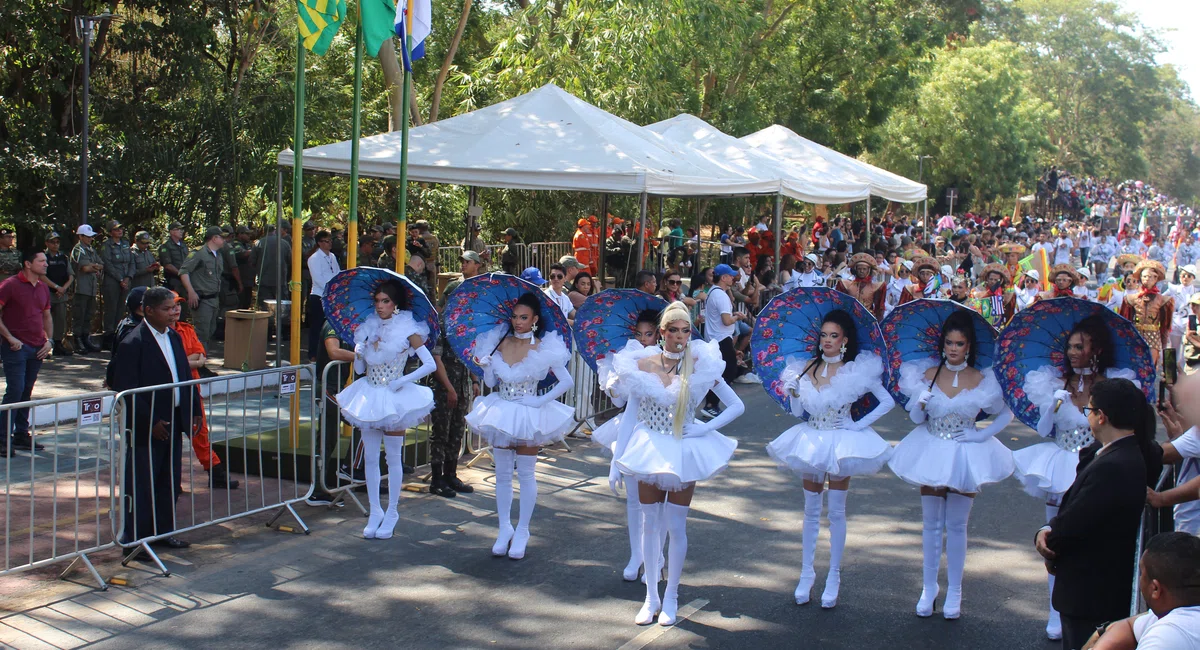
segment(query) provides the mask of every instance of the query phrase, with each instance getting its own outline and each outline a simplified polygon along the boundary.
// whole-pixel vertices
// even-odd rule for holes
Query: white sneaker
[[[762,384],[762,381],[756,374],[752,373],[747,373],[740,376],[734,380],[735,383],[744,384]]]

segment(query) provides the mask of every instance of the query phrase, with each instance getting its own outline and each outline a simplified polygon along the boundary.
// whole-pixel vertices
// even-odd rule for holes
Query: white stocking
[[[513,473],[516,453],[511,449],[493,448],[492,454],[494,459],[496,472],[495,481],[496,487],[495,492],[498,520],[498,536],[492,550],[493,555],[501,556],[507,554],[510,542],[514,532],[511,521],[511,509],[513,497]]]
[[[517,530],[528,530],[536,504],[538,493],[538,488],[536,479],[535,468],[537,457],[532,455],[518,455],[516,459],[516,468],[520,489],[519,516]]]
[[[623,578],[627,581],[636,581],[642,564],[642,515],[638,489],[638,481],[627,475],[624,479],[626,491],[626,505],[627,525],[630,548],[630,559],[623,573]]]
[[[828,494],[828,515],[831,547],[829,571],[825,588],[822,598],[822,607],[830,608],[835,606],[838,598],[840,583],[840,568],[847,535],[846,505],[848,490],[829,489]]]
[[[373,538],[383,519],[385,513],[381,506],[380,492],[381,486],[380,447],[384,433],[379,430],[363,428],[361,434],[364,450],[364,470],[370,510],[367,526],[363,530],[364,537]]]
[[[951,492],[946,495],[946,549],[948,590],[944,607],[945,618],[957,618],[960,610],[962,591],[962,585],[967,547],[967,530],[970,511],[973,504],[973,498]]]
[[[942,535],[944,523],[946,500],[938,496],[921,495],[923,525],[922,530],[923,567],[922,572],[923,589],[917,607],[917,615],[930,617],[939,591],[938,576],[942,553]]]
[[[387,539],[391,538],[398,520],[398,503],[403,486],[403,454],[405,437],[385,435],[383,441],[389,468],[389,491],[388,506],[382,521],[374,536],[378,539]]]

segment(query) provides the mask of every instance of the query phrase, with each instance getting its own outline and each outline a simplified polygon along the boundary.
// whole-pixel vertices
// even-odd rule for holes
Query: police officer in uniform
[[[124,228],[117,220],[110,220],[106,226],[110,236],[101,246],[100,256],[104,266],[104,272],[102,288],[104,341],[102,346],[111,349],[115,336],[116,326],[124,316],[126,298],[132,282],[132,253],[129,243],[123,238]]]
[[[0,281],[5,280],[15,275],[23,269],[20,252],[14,245],[15,235],[11,229],[5,228],[0,228]]]
[[[94,318],[99,281],[104,269],[104,265],[92,244],[96,233],[90,225],[84,224],[77,228],[77,242],[71,251],[70,258],[76,281],[74,294],[72,326],[74,349],[80,353],[99,351],[100,347],[90,340],[90,331]]]
[[[382,243],[383,252],[378,257],[374,265],[377,267],[395,271],[397,261],[395,257],[396,236],[390,235],[383,238]]]
[[[456,473],[463,436],[466,428],[465,419],[473,393],[471,374],[459,358],[450,349],[445,337],[446,298],[466,279],[481,274],[485,267],[482,257],[474,250],[464,250],[461,255],[463,277],[449,283],[438,305],[438,311],[442,318],[440,335],[433,353],[437,368],[433,385],[435,407],[432,417],[432,431],[429,439],[431,470],[430,492],[443,497],[454,497],[458,493],[472,493],[474,488],[459,480]]]
[[[137,232],[134,239],[135,244],[131,252],[133,265],[132,278],[132,287],[144,287],[149,288],[159,285],[158,272],[161,267],[156,255],[152,249],[151,235],[145,230]]]
[[[74,274],[70,258],[60,250],[60,235],[56,232],[51,232],[45,237],[47,264],[46,281],[51,293],[51,311],[54,337],[52,354],[58,356],[71,356],[73,353],[63,345],[63,337],[67,334],[66,321],[67,305],[70,298],[68,291],[74,283]]]
[[[165,286],[180,295],[184,295],[184,288],[179,276],[181,268],[188,255],[189,251],[183,240],[183,225],[179,222],[172,222],[169,226],[169,235],[167,240],[158,247],[158,260],[164,272],[164,278]],[[180,318],[186,320],[190,312],[186,302],[181,304],[182,309]]]
[[[180,277],[185,289],[188,303],[193,311],[193,323],[198,340],[207,348],[217,329],[218,312],[220,307],[221,280],[224,270],[224,259],[220,251],[224,244],[222,229],[218,226],[209,226],[205,233],[204,245],[190,253],[180,270]]]
[[[254,283],[254,245],[251,238],[251,230],[245,225],[236,227],[236,239],[230,243],[237,265],[240,282],[240,288],[238,294],[238,309],[249,309],[251,305],[251,296]]]

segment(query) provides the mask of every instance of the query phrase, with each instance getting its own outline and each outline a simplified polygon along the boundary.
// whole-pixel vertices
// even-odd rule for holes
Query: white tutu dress
[[[485,385],[498,389],[476,400],[466,419],[468,427],[495,448],[548,445],[562,440],[574,425],[574,408],[553,400],[571,388],[572,380],[566,368],[571,354],[559,333],[550,331],[546,333],[520,362],[509,367],[498,350],[482,361]],[[538,384],[553,370],[557,383],[546,394],[537,395]],[[495,349],[499,339],[485,336],[477,342],[476,349]]]
[[[1090,445],[1095,441],[1087,421],[1087,417],[1071,400],[1064,400],[1057,413],[1053,410],[1056,402],[1055,393],[1065,387],[1062,373],[1057,367],[1047,365],[1030,372],[1027,376],[1023,389],[1030,401],[1038,407],[1041,414],[1037,429],[1039,435],[1050,440],[1012,452],[1015,465],[1014,477],[1021,482],[1026,492],[1032,496],[1045,500],[1057,500],[1074,483],[1080,450]],[[1135,372],[1129,370],[1111,368],[1105,374],[1106,378],[1126,378],[1137,384]]]
[[[424,346],[414,350],[409,343],[409,336],[416,334],[426,341],[429,336],[429,329],[425,324],[417,322],[408,311],[398,311],[389,319],[383,320],[372,314],[355,331],[355,371],[364,374],[335,396],[343,418],[354,427],[384,431],[400,431],[414,427],[426,418],[435,406],[431,388],[415,384],[416,380],[432,372],[435,367],[432,357]],[[403,372],[407,361],[412,354],[421,357],[423,367],[407,376]]]
[[[733,390],[720,378],[725,366],[716,342],[691,341],[688,347],[693,355],[694,365],[688,388],[688,416],[693,429],[700,429],[702,433],[677,439],[674,434],[674,414],[681,385],[681,379],[676,375],[669,386],[664,386],[658,376],[640,369],[637,363],[642,359],[661,354],[657,346],[618,353],[613,360],[613,372],[627,403],[621,421],[614,466],[622,473],[667,491],[680,491],[697,482],[711,478],[727,468],[738,442],[719,433],[715,428],[732,421],[745,410]],[[714,389],[727,408],[709,423],[698,422],[692,414],[709,391]]]
[[[930,388],[924,372],[938,364],[933,360],[901,364],[899,390],[909,397],[908,408],[913,421],[919,425],[897,445],[887,466],[901,479],[913,485],[948,488],[961,493],[977,493],[982,485],[1001,481],[1012,474],[1014,467],[1011,451],[993,436],[1012,420],[1012,414],[1004,404],[1000,387],[991,368],[982,369],[984,378],[976,388],[963,390],[952,398],[947,397],[937,386]],[[975,419],[981,411],[998,416],[993,424],[982,430],[977,430]],[[934,394],[923,408],[917,398],[927,389]],[[983,438],[980,442],[965,442],[954,439],[963,436]]]
[[[622,350],[598,361],[597,366],[597,373],[600,390],[604,391],[610,398],[615,406],[622,407],[626,404],[626,397],[621,390],[621,385],[616,374],[613,373],[613,359],[617,354],[626,353],[634,353],[645,348],[636,340],[630,339]],[[591,439],[609,451],[610,454],[614,453],[619,433],[620,422],[625,411],[621,411],[592,432]],[[653,347],[657,352],[662,350],[657,347]]]
[[[808,413],[809,419],[788,429],[767,445],[767,452],[781,467],[804,477],[823,479],[825,474],[836,477],[874,474],[880,470],[892,456],[892,447],[869,426],[893,408],[895,402],[882,385],[883,365],[880,356],[870,353],[859,353],[853,361],[846,362],[824,387],[818,388],[804,371],[812,359],[789,360],[781,376],[786,391],[795,391],[790,400],[792,414],[799,418]],[[878,406],[858,421],[854,421],[850,413],[852,404],[868,393],[874,395],[879,402]]]

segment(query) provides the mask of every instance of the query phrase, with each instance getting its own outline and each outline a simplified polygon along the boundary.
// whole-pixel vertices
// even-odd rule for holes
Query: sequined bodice
[[[942,439],[951,439],[959,433],[974,428],[974,419],[955,413],[951,413],[944,416],[929,419],[927,423],[927,428],[930,433],[935,436]]]
[[[851,404],[845,404],[838,408],[834,409],[829,409],[817,414],[810,414],[808,421],[808,425],[814,429],[823,430],[832,430],[838,428],[838,425],[850,417]]]
[[[1093,443],[1095,439],[1088,427],[1080,427],[1064,431],[1060,430],[1056,430],[1054,437],[1054,442],[1062,449],[1066,451],[1076,453]]]
[[[369,383],[375,386],[386,386],[393,380],[403,376],[405,366],[408,356],[404,356],[384,364],[368,365],[365,377]]]
[[[673,424],[675,405],[664,406],[652,400],[641,400],[637,415],[639,422],[649,430],[665,435],[674,435]]]
[[[536,380],[527,380],[519,382],[510,382],[500,381],[498,385],[499,394],[502,399],[512,401],[524,397],[537,396],[537,387],[539,382]]]

